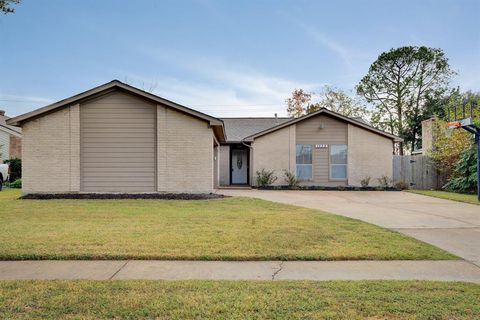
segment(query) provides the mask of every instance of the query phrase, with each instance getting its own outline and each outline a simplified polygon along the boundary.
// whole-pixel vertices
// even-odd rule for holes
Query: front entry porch
[[[230,185],[235,186],[250,186],[249,171],[250,164],[249,161],[250,155],[250,151],[248,147],[242,144],[231,144],[230,147],[230,159],[229,163],[230,169]]]

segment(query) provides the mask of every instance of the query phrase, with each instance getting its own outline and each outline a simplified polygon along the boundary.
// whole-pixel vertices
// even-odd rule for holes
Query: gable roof
[[[21,128],[14,126],[8,125],[6,124],[6,120],[10,119],[10,118],[4,115],[0,114],[0,130],[12,135],[14,135],[18,137],[21,137],[22,136],[22,132]]]
[[[225,131],[223,126],[223,122],[219,119],[179,104],[142,90],[124,83],[118,80],[114,80],[104,84],[65,99],[35,110],[7,120],[7,124],[20,126],[25,122],[37,117],[55,110],[75,103],[79,101],[100,93],[117,89],[123,90],[156,102],[167,106],[189,115],[208,122],[222,142],[225,138]]]
[[[239,143],[245,138],[256,133],[257,133],[276,126],[292,119],[293,118],[263,117],[257,118],[221,118],[224,124],[225,129],[227,138],[227,142],[234,143]]]
[[[257,138],[267,134],[302,121],[321,114],[324,114],[343,121],[356,126],[363,128],[372,132],[386,137],[391,139],[395,142],[400,142],[404,140],[397,136],[383,131],[375,128],[370,125],[366,124],[364,121],[360,121],[354,118],[350,118],[340,114],[332,111],[325,108],[321,108],[321,109],[306,115],[296,118],[290,120],[282,123],[274,127],[256,133],[244,138],[243,141],[250,142]]]

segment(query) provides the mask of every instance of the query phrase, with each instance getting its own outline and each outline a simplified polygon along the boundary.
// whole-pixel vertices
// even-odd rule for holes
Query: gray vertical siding
[[[220,162],[219,161],[220,168],[220,174],[219,181],[220,185],[225,186],[230,184],[230,146],[228,145],[221,145],[220,148],[219,152]]]
[[[156,192],[156,105],[128,94],[120,92],[115,92],[80,105],[80,115],[81,157],[80,161],[81,181],[81,191],[90,192]]]

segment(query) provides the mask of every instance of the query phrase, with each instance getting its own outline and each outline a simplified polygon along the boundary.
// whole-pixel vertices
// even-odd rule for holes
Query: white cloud
[[[166,98],[216,116],[273,116],[275,112],[280,116],[286,115],[285,108],[285,100],[295,88],[302,88],[306,90],[312,90],[319,88],[322,84],[299,82],[275,76],[265,74],[248,67],[237,66],[218,60],[208,59],[200,57],[187,56],[183,54],[151,48],[142,48],[140,52],[159,64],[168,64],[190,74],[194,80],[183,80],[173,77],[160,77],[153,75],[126,74],[127,78],[135,79],[133,85],[140,83],[156,83],[155,93]]]
[[[48,98],[32,96],[26,96],[18,95],[6,94],[0,93],[0,101],[21,102],[45,103],[51,103],[52,99]]]
[[[49,98],[34,96],[25,96],[16,94],[12,94],[0,93],[0,109],[6,111],[7,116],[16,116],[30,111],[37,108],[42,107],[51,103],[55,101]]]
[[[296,22],[312,39],[321,44],[326,48],[334,53],[341,58],[344,63],[349,66],[353,65],[352,64],[351,57],[349,50],[337,41],[331,38],[317,29],[310,26],[302,22]]]

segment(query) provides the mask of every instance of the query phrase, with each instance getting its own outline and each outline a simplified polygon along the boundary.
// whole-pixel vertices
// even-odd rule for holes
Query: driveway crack
[[[275,278],[278,274],[281,270],[282,271],[284,263],[284,261],[281,261],[277,270],[275,270],[275,271],[272,275],[272,280],[275,280]]]
[[[126,266],[130,261],[131,260],[127,260],[117,271],[112,274],[113,275],[109,277],[108,280],[111,280]]]

